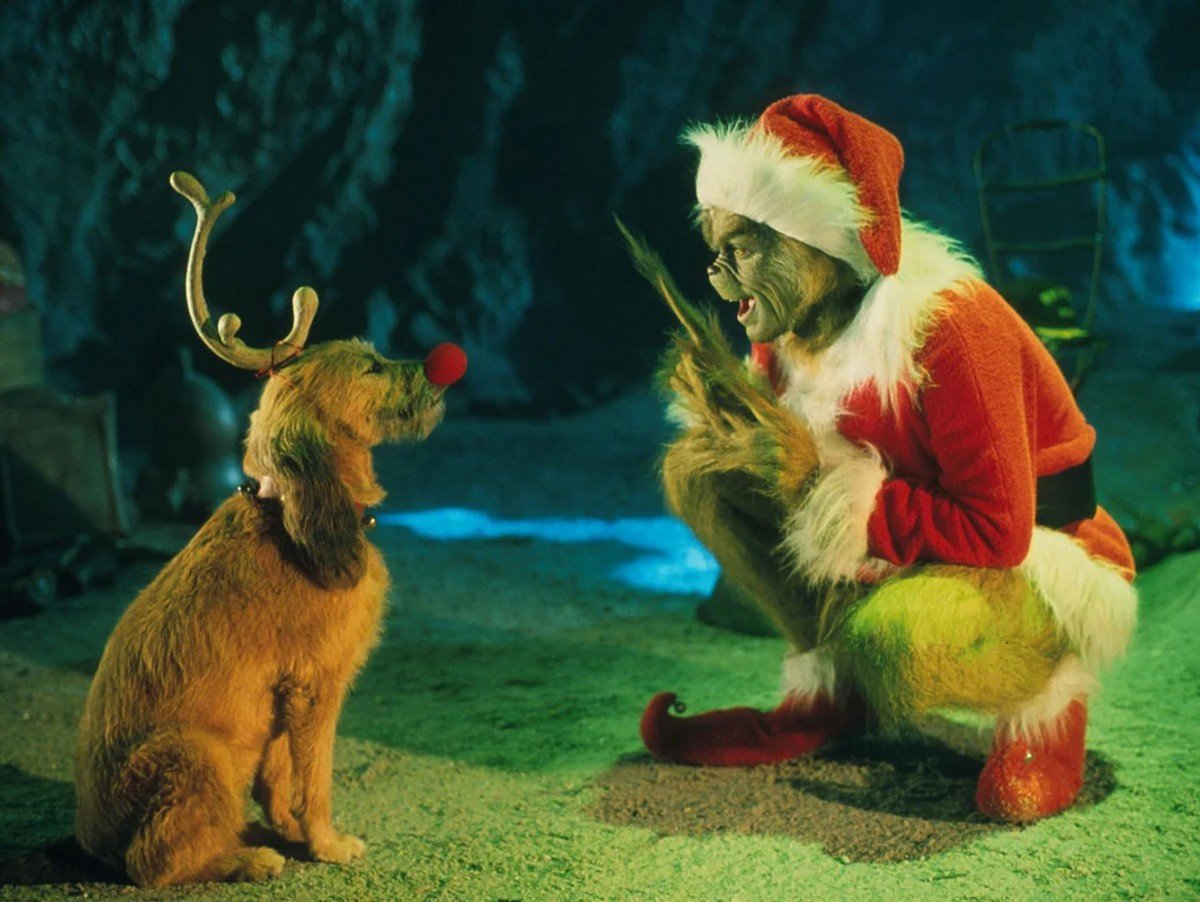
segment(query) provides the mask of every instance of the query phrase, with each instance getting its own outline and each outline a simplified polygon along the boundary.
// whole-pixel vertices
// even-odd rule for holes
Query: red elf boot
[[[689,717],[672,717],[669,709],[683,710],[682,704],[676,705],[676,694],[663,692],[655,696],[644,711],[640,726],[642,741],[656,758],[663,761],[702,766],[751,766],[788,760],[810,753],[836,735],[865,727],[867,717],[865,706],[855,697],[839,703],[823,693],[789,696],[774,710],[766,712],[747,707],[720,709]]]
[[[1026,738],[1012,738],[1004,724],[998,724],[993,748],[979,779],[976,796],[977,807],[985,816],[1012,823],[1028,823],[1064,810],[1074,802],[1083,784],[1087,711],[1083,699],[1072,700],[1043,736]]]

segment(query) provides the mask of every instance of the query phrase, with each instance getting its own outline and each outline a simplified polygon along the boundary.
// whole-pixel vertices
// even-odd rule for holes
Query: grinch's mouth
[[[740,323],[744,323],[756,305],[756,299],[753,297],[739,299],[738,306],[737,319]]]

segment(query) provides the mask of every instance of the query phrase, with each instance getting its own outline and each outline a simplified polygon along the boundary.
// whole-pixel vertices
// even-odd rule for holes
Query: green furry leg
[[[929,564],[887,581],[864,599],[850,606],[830,631],[842,669],[856,683],[886,729],[933,708],[960,707],[991,714],[1038,694],[1068,647],[1046,607],[1021,572]]]
[[[707,472],[695,462],[704,456],[694,448],[692,436],[685,436],[669,447],[662,464],[664,486],[668,504],[718,560],[723,572],[797,650],[809,649],[816,645],[817,613],[824,597],[799,580],[789,576],[787,564],[778,550],[781,540],[779,510],[748,475],[741,472]]]

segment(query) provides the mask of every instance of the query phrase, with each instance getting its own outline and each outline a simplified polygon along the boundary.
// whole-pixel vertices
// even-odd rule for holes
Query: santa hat
[[[790,96],[769,106],[756,123],[691,127],[682,137],[701,152],[696,184],[699,205],[721,208],[767,225],[849,264],[864,281],[896,273],[899,264],[901,233],[898,187],[904,155],[898,140],[885,129],[816,94]]]

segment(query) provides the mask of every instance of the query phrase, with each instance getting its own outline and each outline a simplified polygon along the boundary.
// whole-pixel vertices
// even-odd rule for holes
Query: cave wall
[[[631,271],[610,221],[615,211],[658,244],[688,290],[702,296],[704,253],[689,226],[692,159],[675,138],[688,120],[753,115],[778,96],[808,89],[825,94],[893,129],[908,152],[901,198],[914,216],[932,221],[983,254],[970,158],[982,136],[1007,121],[1050,116],[1091,121],[1107,135],[1112,178],[1099,320],[1115,359],[1155,364],[1200,346],[1200,222],[1200,79],[1191,60],[1200,11],[1184,0],[1116,0],[1106,4],[1021,0],[979,8],[932,2],[732,0],[506,2],[143,0],[16,0],[0,7],[0,222],[23,255],[30,297],[44,314],[54,377],[65,388],[134,394],[191,338],[180,281],[193,213],[165,184],[171,169],[188,168],[214,191],[231,189],[240,196],[216,233],[206,276],[215,307],[242,315],[246,337],[266,344],[284,330],[288,298],[297,284],[315,285],[323,299],[313,338],[364,334],[390,352],[416,355],[440,340],[460,341],[472,358],[471,375],[458,394],[481,410],[557,412],[591,405],[646,377],[670,321]],[[245,386],[245,378],[206,358],[199,365],[230,387]]]

